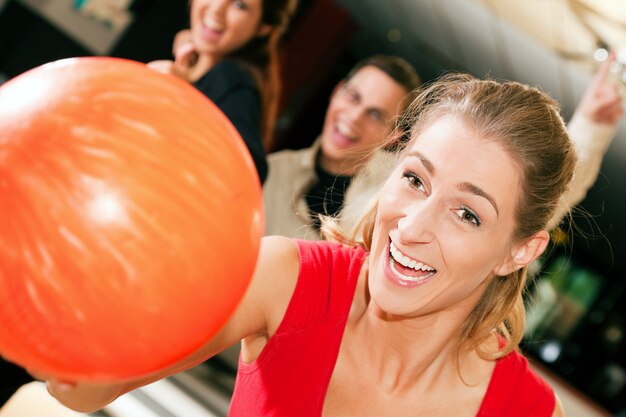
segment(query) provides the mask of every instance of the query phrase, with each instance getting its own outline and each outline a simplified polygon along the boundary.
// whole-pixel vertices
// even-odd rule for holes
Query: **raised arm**
[[[275,332],[283,317],[294,290],[299,270],[299,261],[296,244],[290,239],[274,236],[263,238],[257,266],[249,287],[238,308],[223,328],[211,339],[195,352],[178,362],[151,375],[136,380],[109,384],[100,384],[77,382],[62,382],[51,378],[35,375],[39,379],[46,380],[48,391],[64,405],[77,411],[90,412],[101,409],[121,395],[127,392],[197,365],[246,337],[255,336],[267,339]]]
[[[560,201],[559,207],[548,226],[553,229],[570,209],[584,199],[589,189],[596,181],[603,158],[611,142],[615,136],[618,125],[624,113],[621,96],[618,85],[610,77],[610,67],[615,61],[615,54],[611,53],[609,57],[599,68],[582,97],[570,122],[567,127],[577,152],[578,160],[569,191],[564,194]]]

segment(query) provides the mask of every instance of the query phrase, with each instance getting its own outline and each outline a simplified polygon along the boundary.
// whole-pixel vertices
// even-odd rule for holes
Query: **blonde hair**
[[[406,149],[427,125],[445,115],[459,117],[477,132],[479,137],[495,141],[515,160],[521,172],[519,198],[515,213],[516,225],[513,236],[513,242],[522,242],[546,227],[571,179],[576,161],[575,151],[570,140],[557,102],[537,89],[515,82],[499,82],[492,80],[480,80],[465,74],[448,74],[425,88],[402,114],[390,139],[400,144],[398,150]],[[518,347],[524,332],[525,316],[522,294],[526,284],[526,266],[506,276],[496,277],[490,282],[478,303],[463,324],[459,349],[476,349],[483,358],[500,358]],[[360,245],[369,251],[372,241],[378,202],[374,202],[350,235],[342,234],[333,222],[326,221],[321,230],[327,237],[347,244]],[[494,352],[481,351],[481,345],[493,335],[494,329],[505,342],[504,348]]]

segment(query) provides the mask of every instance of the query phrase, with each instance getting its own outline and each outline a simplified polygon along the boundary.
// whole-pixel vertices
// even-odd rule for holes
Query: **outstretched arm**
[[[223,328],[210,340],[189,356],[151,375],[131,381],[103,384],[76,382],[63,382],[47,376],[33,375],[38,379],[45,380],[50,394],[64,405],[77,411],[90,412],[103,408],[122,394],[197,365],[246,337],[255,336],[269,338],[279,326],[293,292],[299,271],[299,259],[296,245],[291,239],[273,236],[263,238],[256,269],[246,294],[237,309]]]
[[[610,78],[610,67],[615,61],[615,54],[611,53],[609,57],[599,68],[582,97],[570,122],[567,127],[577,152],[578,160],[570,187],[560,200],[559,206],[548,226],[550,229],[556,226],[570,209],[584,199],[588,190],[596,181],[603,158],[610,144],[614,137],[619,123],[624,113],[621,95],[617,84]]]

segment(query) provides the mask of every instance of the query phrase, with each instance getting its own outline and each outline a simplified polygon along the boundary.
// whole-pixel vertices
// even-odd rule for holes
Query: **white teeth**
[[[356,138],[356,136],[352,131],[349,126],[342,122],[338,122],[336,126],[337,130],[343,135],[348,137],[348,138],[352,140]]]
[[[400,252],[395,245],[391,241],[390,246],[390,252],[394,260],[407,268],[411,268],[416,270],[420,270],[426,272],[431,272],[436,270],[432,267],[422,263],[408,257]]]
[[[217,22],[211,18],[207,16],[203,18],[203,24],[208,28],[212,30],[219,31],[223,30],[223,25]]]

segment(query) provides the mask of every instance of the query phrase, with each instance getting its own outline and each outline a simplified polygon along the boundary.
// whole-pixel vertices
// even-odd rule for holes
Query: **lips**
[[[214,20],[210,18],[205,17],[202,21],[201,31],[201,35],[204,40],[210,42],[215,42],[220,39],[225,30],[225,27]]]
[[[345,123],[340,121],[336,125],[336,129],[338,133],[344,136],[349,140],[354,141],[358,138],[355,132]]]
[[[221,32],[225,29],[224,25],[218,22],[214,19],[210,17],[206,16],[205,16],[202,21],[204,27],[206,27],[206,28],[217,32]]]
[[[358,142],[358,137],[352,128],[349,127],[346,123],[339,121],[334,125],[333,134],[333,141],[337,147],[349,147],[354,145],[354,143]]]
[[[433,267],[418,260],[411,258],[404,254],[390,241],[389,248],[388,266],[391,280],[405,287],[412,287],[423,284],[436,274],[437,270]]]

